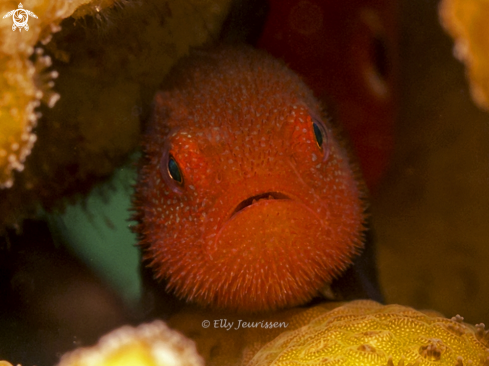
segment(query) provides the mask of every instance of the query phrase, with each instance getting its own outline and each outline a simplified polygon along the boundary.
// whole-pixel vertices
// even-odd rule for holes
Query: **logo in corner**
[[[12,16],[13,21],[12,30],[14,31],[18,28],[20,33],[22,28],[24,28],[27,32],[29,29],[29,27],[27,23],[28,21],[29,15],[34,16],[32,17],[38,18],[34,13],[28,10],[23,9],[23,5],[19,2],[18,9],[12,10],[2,17],[4,18],[8,18],[6,17]]]

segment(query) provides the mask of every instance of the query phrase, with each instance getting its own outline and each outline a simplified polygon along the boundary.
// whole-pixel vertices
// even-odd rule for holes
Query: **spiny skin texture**
[[[154,113],[144,144],[145,157],[142,162],[135,197],[136,218],[140,223],[135,230],[141,235],[140,243],[156,277],[166,281],[168,290],[172,290],[179,297],[204,305],[243,311],[262,311],[294,306],[305,303],[318,294],[319,290],[347,267],[361,245],[364,217],[364,208],[360,186],[346,154],[311,93],[299,78],[282,64],[263,53],[247,48],[220,48],[205,52],[198,52],[184,61],[174,70],[166,84],[168,89],[157,93]],[[179,184],[170,176],[168,164],[170,158],[179,165],[183,183]],[[313,123],[322,134],[322,145],[318,144]]]
[[[374,366],[385,365],[389,366],[398,365],[438,366],[489,365],[489,352],[486,333],[482,330],[483,326],[476,326],[477,330],[473,327],[462,322],[463,318],[459,316],[449,319],[398,305],[384,306],[372,301],[355,301],[331,311],[321,310],[321,306],[316,307],[317,316],[311,319],[306,317],[306,326],[291,332],[285,332],[259,350],[249,363],[244,362],[247,366],[288,365],[338,365],[353,366],[357,365]]]

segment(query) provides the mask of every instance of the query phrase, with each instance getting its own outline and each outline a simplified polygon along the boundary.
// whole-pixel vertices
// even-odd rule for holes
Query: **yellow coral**
[[[356,301],[331,311],[324,310],[305,326],[294,331],[284,333],[263,347],[246,366],[252,366],[304,364],[311,365],[369,365],[373,366],[386,365],[444,365],[449,366],[460,365],[489,365],[489,351],[482,329],[476,330],[472,327],[463,323],[461,316],[449,319],[398,305],[384,306],[371,301]]]
[[[359,300],[348,303],[327,303],[305,309],[298,308],[271,314],[249,315],[237,315],[201,311],[193,309],[180,313],[169,320],[170,325],[195,341],[199,352],[204,358],[207,366],[235,365],[248,366],[274,366],[297,365],[392,366],[396,365],[440,366],[489,365],[488,332],[483,329],[483,325],[473,326],[463,323],[460,316],[448,319],[433,311],[417,311],[411,308],[398,305],[383,305],[369,300]],[[239,320],[257,324],[256,328],[237,327]],[[285,323],[286,327],[265,328],[260,324]],[[233,323],[232,327],[223,327],[221,320],[226,320],[227,324]],[[208,321],[207,328],[202,326]]]
[[[22,170],[25,158],[30,152],[36,137],[31,131],[36,121],[34,110],[37,100],[36,96],[37,90],[32,80],[32,76],[34,68],[29,60],[18,57],[11,57],[6,62],[0,64],[0,89],[3,93],[0,97],[0,188],[3,186],[9,187],[13,184],[11,175],[12,169]]]
[[[36,14],[38,19],[30,18],[29,31],[12,31],[12,18],[0,18],[0,54],[1,58],[0,69],[0,89],[2,93],[0,100],[0,188],[13,185],[12,170],[23,170],[23,162],[31,150],[36,138],[32,131],[37,119],[33,109],[39,105],[39,100],[43,99],[52,107],[58,98],[57,94],[44,95],[51,85],[40,85],[39,73],[43,66],[50,66],[50,61],[44,57],[40,67],[36,71],[36,65],[28,59],[34,52],[34,46],[39,40],[47,42],[53,32],[59,29],[58,25],[61,20],[71,15],[78,6],[90,0],[76,0],[72,1],[58,0],[27,0],[23,3],[24,8]],[[2,16],[12,10],[17,9],[18,5],[17,1],[3,1],[0,5],[0,12]]]
[[[149,324],[145,324],[135,328],[127,326],[120,328],[102,337],[96,346],[89,348],[84,348],[76,350],[63,356],[58,366],[172,366],[176,365],[183,366],[203,366],[203,360],[197,353],[193,342],[167,327],[162,321],[156,321]]]
[[[470,80],[472,97],[480,107],[489,110],[489,20],[489,2],[486,0],[443,0],[440,5],[440,15],[442,24],[455,40],[455,55],[460,59],[465,62]]]

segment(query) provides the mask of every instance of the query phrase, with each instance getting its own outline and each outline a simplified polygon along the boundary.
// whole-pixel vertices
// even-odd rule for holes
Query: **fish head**
[[[264,311],[303,304],[317,295],[322,287],[347,268],[362,244],[364,212],[361,183],[345,149],[312,94],[298,77],[281,63],[262,53],[249,49],[222,49],[188,62],[173,75],[175,79],[169,82],[169,90],[160,91],[156,97],[150,133],[145,140],[145,154],[136,191],[136,207],[139,223],[138,230],[145,255],[157,277],[165,280],[169,289],[182,298],[204,305],[243,311]]]

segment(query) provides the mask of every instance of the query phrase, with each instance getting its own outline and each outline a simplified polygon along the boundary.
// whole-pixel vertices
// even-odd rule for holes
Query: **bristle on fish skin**
[[[346,151],[313,95],[298,76],[281,63],[262,52],[243,47],[221,48],[197,52],[181,62],[172,72],[155,99],[155,108],[144,144],[145,156],[142,160],[134,201],[141,247],[157,278],[164,280],[168,289],[181,298],[206,306],[252,312],[271,310],[303,304],[319,294],[320,290],[348,267],[362,246],[365,203],[363,199],[362,184]]]

